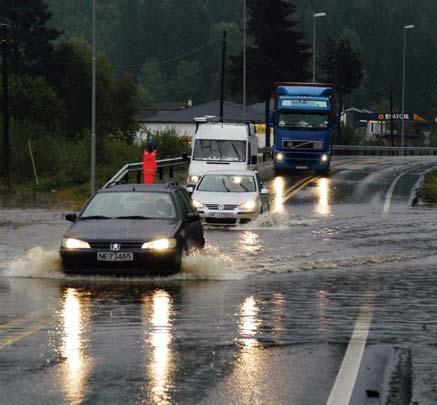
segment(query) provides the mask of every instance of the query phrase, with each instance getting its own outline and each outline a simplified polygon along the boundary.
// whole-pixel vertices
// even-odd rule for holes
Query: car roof
[[[222,174],[227,175],[252,175],[252,176],[256,175],[256,172],[251,170],[232,170],[228,169],[230,170],[214,170],[208,171],[203,175],[213,174],[218,175]]]
[[[167,184],[119,184],[109,185],[108,187],[98,190],[98,193],[113,192],[126,192],[130,191],[145,192],[170,192],[176,189],[183,189],[175,183],[169,183]]]

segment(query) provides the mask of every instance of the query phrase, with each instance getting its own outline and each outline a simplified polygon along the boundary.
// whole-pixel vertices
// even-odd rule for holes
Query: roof
[[[133,191],[144,192],[148,191],[153,192],[167,192],[175,188],[181,187],[175,183],[169,183],[167,184],[119,184],[111,185],[105,188],[98,190],[98,192],[122,192]]]
[[[220,100],[216,100],[188,108],[182,109],[149,117],[140,117],[137,121],[145,123],[194,123],[196,118],[200,117],[209,116],[216,117],[209,119],[219,121],[220,105]],[[225,100],[223,109],[224,121],[243,121],[243,105],[237,104]],[[265,122],[265,116],[263,112],[247,107],[245,120],[250,121],[261,122]]]
[[[319,86],[315,87],[298,85],[300,86],[290,85],[279,85],[276,91],[278,95],[283,96],[301,96],[324,97],[330,97],[333,93],[333,87],[323,87]]]

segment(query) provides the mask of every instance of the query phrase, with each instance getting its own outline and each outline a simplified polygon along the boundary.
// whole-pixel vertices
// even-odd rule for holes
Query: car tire
[[[183,257],[189,256],[188,255],[188,248],[186,244],[185,244],[183,248],[179,251],[175,259],[173,266],[171,266],[169,270],[168,275],[173,275],[181,272],[182,267],[182,263]]]

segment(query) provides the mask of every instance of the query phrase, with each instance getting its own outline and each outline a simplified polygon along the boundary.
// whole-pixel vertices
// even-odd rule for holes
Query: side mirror
[[[66,212],[64,216],[65,220],[72,222],[75,222],[77,219],[77,213],[75,212]]]
[[[187,186],[186,189],[187,192],[191,194],[194,192],[194,187],[192,186]]]
[[[264,187],[261,191],[261,195],[269,195],[270,193],[269,189],[265,188]]]
[[[197,213],[188,213],[187,215],[187,219],[188,221],[193,222],[199,220],[200,220],[200,215]]]
[[[256,165],[258,162],[258,157],[255,155],[251,157],[251,164]]]

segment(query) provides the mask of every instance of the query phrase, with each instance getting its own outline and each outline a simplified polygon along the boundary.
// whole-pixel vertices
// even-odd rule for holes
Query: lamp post
[[[246,51],[246,28],[247,30],[246,24],[247,26],[246,17],[246,0],[243,0],[243,120],[246,120],[246,90],[247,82],[246,71],[247,65],[246,67],[247,62]]]
[[[405,120],[404,121],[405,115],[405,92],[406,60],[406,33],[408,29],[413,29],[416,27],[413,25],[406,25],[402,28],[404,28],[404,34],[403,55],[403,68],[402,89],[402,111],[401,132],[401,145],[403,148],[404,144]]]
[[[316,19],[321,17],[325,17],[327,14],[324,12],[319,12],[321,13],[317,13],[313,14],[313,81],[314,84],[316,81]]]
[[[92,33],[92,95],[92,119],[91,142],[91,178],[90,183],[91,189],[91,193],[94,193],[95,189],[96,165],[96,0],[93,0],[93,8],[92,12],[93,14],[92,18],[93,22]]]

